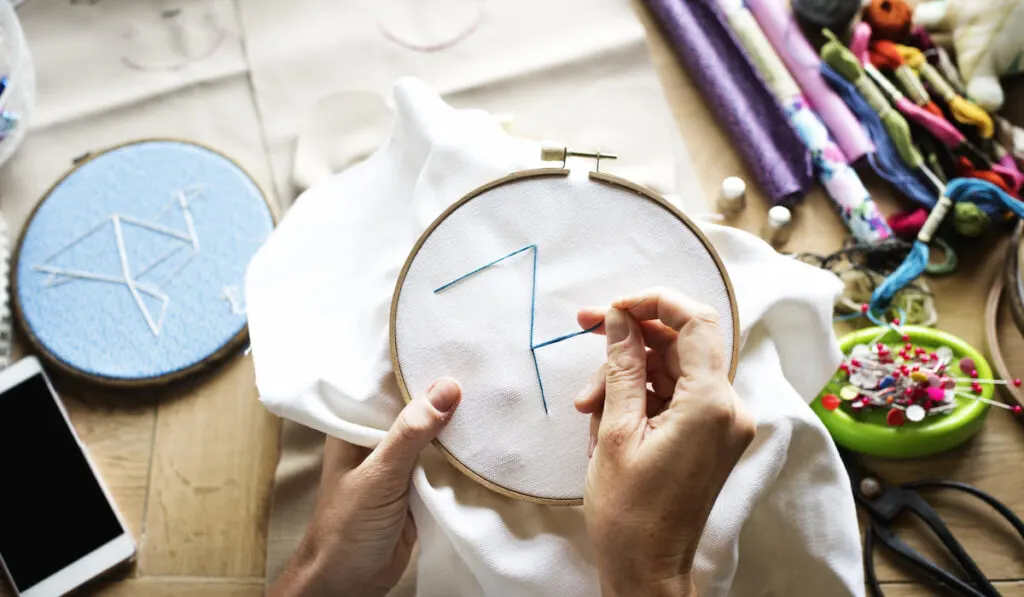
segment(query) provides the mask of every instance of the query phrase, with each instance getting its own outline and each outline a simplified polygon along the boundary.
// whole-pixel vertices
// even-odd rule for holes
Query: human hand
[[[584,493],[584,509],[588,534],[596,552],[603,595],[695,595],[690,572],[697,545],[714,502],[734,466],[754,437],[755,423],[734,392],[728,378],[728,364],[715,311],[679,293],[664,289],[655,289],[615,301],[609,309],[582,309],[577,317],[584,330],[604,322],[597,332],[607,334],[607,360],[574,402],[578,411],[591,415],[591,454]]]
[[[384,595],[396,585],[408,564],[416,538],[416,528],[409,509],[410,478],[420,453],[440,432],[454,412],[461,398],[461,389],[452,378],[441,378],[428,389],[425,395],[411,401],[401,412],[380,444],[373,451],[329,437],[326,442],[323,468],[317,506],[302,542],[269,593],[270,597],[348,595],[362,597]]]

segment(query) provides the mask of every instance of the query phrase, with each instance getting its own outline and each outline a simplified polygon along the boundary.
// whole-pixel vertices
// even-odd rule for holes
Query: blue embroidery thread
[[[549,413],[542,379],[536,354],[537,349],[552,345],[596,330],[602,325],[603,321],[590,328],[565,335],[539,343],[534,343],[534,335],[536,300],[536,283],[538,256],[538,249],[535,244],[531,244],[510,253],[502,257],[473,270],[447,283],[434,290],[435,294],[445,290],[462,281],[515,256],[530,250],[533,250],[533,268],[532,272],[529,345],[545,413]]]

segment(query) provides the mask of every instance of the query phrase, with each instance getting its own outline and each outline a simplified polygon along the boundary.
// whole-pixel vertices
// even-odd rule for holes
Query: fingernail
[[[626,314],[622,311],[618,309],[610,309],[607,314],[605,320],[605,324],[607,339],[609,345],[623,341],[629,336],[629,327]]]
[[[588,451],[588,459],[592,458],[594,451],[596,447],[596,436],[591,435],[590,440]]]
[[[439,411],[443,413],[447,412],[453,408],[459,400],[461,392],[459,385],[452,378],[442,378],[434,382],[428,389],[426,396],[431,405]]]
[[[633,297],[629,296],[625,296],[617,299],[611,303],[612,308],[618,309],[625,305],[629,305],[634,301]]]

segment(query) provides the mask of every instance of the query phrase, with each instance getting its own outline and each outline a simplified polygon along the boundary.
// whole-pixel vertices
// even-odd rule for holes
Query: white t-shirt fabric
[[[418,80],[403,79],[394,86],[397,120],[389,144],[362,163],[311,188],[302,195],[251,264],[246,281],[246,297],[256,380],[263,403],[272,412],[355,444],[376,446],[403,405],[389,353],[389,316],[392,293],[401,268],[418,237],[444,209],[475,188],[516,170],[541,166],[538,144],[510,137],[492,116],[477,110],[454,110]],[[751,234],[705,222],[700,226],[719,254],[733,283],[739,314],[741,352],[734,386],[757,420],[757,436],[729,478],[710,515],[695,561],[695,579],[701,595],[863,596],[859,532],[849,480],[828,433],[807,405],[837,368],[841,357],[831,326],[832,305],[842,286],[832,275],[781,255]],[[539,505],[500,495],[469,479],[432,447],[425,450],[412,477],[412,511],[420,537],[415,587],[417,595],[496,595],[555,596],[599,594],[599,585],[581,508]]]

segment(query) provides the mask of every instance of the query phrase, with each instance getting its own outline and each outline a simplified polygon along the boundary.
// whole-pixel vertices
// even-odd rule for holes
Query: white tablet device
[[[117,565],[134,557],[136,546],[50,383],[36,358],[25,358],[0,373],[0,565],[21,597],[51,597],[63,595]]]

